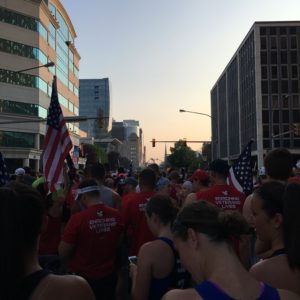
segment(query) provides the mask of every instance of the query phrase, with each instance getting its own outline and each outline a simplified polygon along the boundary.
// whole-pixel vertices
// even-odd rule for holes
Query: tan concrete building
[[[40,169],[40,162],[46,126],[45,122],[35,122],[29,123],[28,121],[35,121],[39,118],[46,118],[50,100],[53,76],[56,74],[59,97],[64,116],[79,116],[79,101],[78,97],[79,81],[79,66],[80,56],[75,47],[76,32],[68,15],[59,0],[44,1],[40,0],[0,0],[0,150],[4,155],[7,165],[11,171],[20,166],[29,166],[36,170]],[[68,124],[74,146],[79,144],[79,138],[86,136],[84,132],[80,131],[77,123]],[[41,66],[50,62],[54,62],[56,66],[49,68],[40,68],[22,72],[20,70]]]

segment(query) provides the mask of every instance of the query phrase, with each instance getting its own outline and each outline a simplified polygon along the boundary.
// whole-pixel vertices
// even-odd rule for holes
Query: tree
[[[100,146],[89,144],[83,144],[83,151],[85,156],[87,160],[86,163],[88,163],[86,164],[99,162],[104,163],[108,162],[107,155],[104,149],[103,150]]]
[[[189,146],[185,146],[185,144],[183,140],[179,140],[181,141],[176,142],[174,148],[171,148],[171,153],[167,158],[167,165],[169,165],[173,168],[177,168],[178,169],[183,167],[187,170],[192,170],[190,171],[197,169],[199,166],[199,161],[197,153],[190,148]]]

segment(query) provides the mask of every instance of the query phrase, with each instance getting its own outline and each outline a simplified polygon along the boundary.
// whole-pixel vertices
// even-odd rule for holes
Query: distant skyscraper
[[[139,121],[133,120],[125,120],[122,122],[113,122],[111,134],[113,138],[117,138],[119,140],[123,143],[120,148],[120,154],[125,157],[132,161],[134,168],[137,168],[143,161],[143,134],[142,130],[139,126]]]
[[[106,135],[111,129],[111,111],[110,98],[109,81],[108,77],[103,79],[80,79],[79,96],[79,116],[96,117],[99,113],[104,117],[103,122],[103,128],[99,128],[97,121],[93,120],[89,120],[85,122],[80,122],[80,129],[81,129],[87,132],[88,136],[96,138],[101,138]]]
[[[284,147],[289,149],[297,160],[300,156],[300,134],[299,130],[300,120],[300,78],[299,74],[300,66],[300,22],[255,22],[239,47],[211,90],[212,134],[212,153],[213,159],[220,158],[232,160],[237,158],[246,144],[253,138],[252,155],[258,166],[263,166],[263,158],[267,151],[279,147]]]

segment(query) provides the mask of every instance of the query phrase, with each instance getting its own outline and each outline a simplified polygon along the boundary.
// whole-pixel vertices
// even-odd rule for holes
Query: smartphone
[[[128,259],[130,263],[137,265],[137,256],[129,256]]]

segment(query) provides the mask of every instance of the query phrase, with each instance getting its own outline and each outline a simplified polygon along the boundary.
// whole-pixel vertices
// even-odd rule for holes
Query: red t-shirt
[[[42,233],[40,238],[39,245],[39,255],[57,255],[58,253],[58,246],[60,242],[61,238],[62,226],[62,218],[60,217],[53,218],[55,217],[48,216],[48,222],[47,226],[46,231]]]
[[[74,272],[88,279],[100,279],[112,274],[115,269],[116,250],[119,243],[119,239],[123,231],[123,225],[120,213],[115,209],[108,207],[103,204],[98,204],[90,207],[85,210],[71,216],[71,217],[65,228],[62,240],[67,243],[74,245],[74,253],[71,259],[69,266],[71,272]]]
[[[201,192],[197,192],[196,195],[197,200],[205,200],[225,210],[237,210],[242,213],[242,210],[245,199],[245,195],[242,193],[238,191],[233,187],[229,185],[225,184],[221,185],[215,185],[210,188],[206,190]]]
[[[133,194],[126,204],[123,216],[124,216],[124,222],[126,227],[130,228],[132,239],[129,251],[129,256],[137,255],[140,247],[145,243],[154,240],[155,238],[148,228],[148,226],[145,214],[145,208],[148,201],[155,192],[141,192]]]

